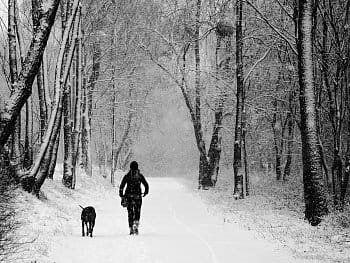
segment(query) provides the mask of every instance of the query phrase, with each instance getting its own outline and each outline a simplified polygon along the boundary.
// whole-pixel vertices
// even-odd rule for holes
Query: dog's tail
[[[84,209],[84,206],[83,208],[80,204],[79,207],[82,207],[80,208]]]

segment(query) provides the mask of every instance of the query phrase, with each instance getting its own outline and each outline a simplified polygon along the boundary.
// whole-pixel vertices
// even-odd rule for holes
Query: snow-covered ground
[[[234,199],[232,193],[233,184],[232,180],[232,176],[229,172],[220,174],[218,183],[215,188],[208,191],[198,191],[194,194],[204,201],[212,213],[220,215],[225,221],[235,223],[241,227],[257,233],[262,237],[289,249],[299,258],[312,259],[316,262],[335,263],[350,263],[350,206],[346,207],[343,212],[333,211],[325,218],[321,224],[316,227],[311,226],[304,218],[304,204],[302,178],[295,175],[287,182],[277,182],[274,176],[257,173],[251,173],[250,180],[251,184],[249,197],[239,200]],[[190,188],[195,189],[196,183],[192,181],[186,180],[185,182]]]
[[[171,178],[149,178],[150,188],[150,194],[144,199],[139,236],[128,236],[128,230],[126,209],[121,207],[117,191],[108,185],[108,180],[100,178],[83,176],[78,182],[77,189],[73,191],[64,188],[60,182],[60,178],[46,182],[44,189],[44,200],[36,200],[31,196],[21,192],[19,205],[22,209],[22,220],[26,222],[17,234],[23,237],[22,241],[34,241],[24,246],[23,252],[17,254],[16,262],[34,262],[41,263],[48,262],[65,263],[72,262],[77,263],[140,262],[144,263],[153,262],[165,263],[206,262],[240,262],[244,263],[257,262],[281,263],[288,262],[320,262],[318,261],[307,261],[295,258],[289,250],[278,246],[263,239],[256,232],[244,230],[238,224],[225,222],[222,215],[211,213],[199,197],[177,179]],[[96,208],[97,218],[93,238],[81,236],[80,211],[79,204],[85,206],[92,205]]]

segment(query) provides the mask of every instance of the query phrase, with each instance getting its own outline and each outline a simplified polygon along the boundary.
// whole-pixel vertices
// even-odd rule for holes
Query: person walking
[[[124,176],[121,182],[119,189],[119,196],[122,198],[126,198],[127,209],[128,213],[128,222],[130,231],[130,235],[138,235],[138,229],[140,218],[142,202],[142,197],[144,197],[148,194],[149,190],[149,185],[144,176],[140,172],[138,168],[138,164],[136,161],[132,161],[130,165],[130,169],[128,173]],[[141,183],[144,188],[144,192],[142,195],[141,188]],[[126,186],[125,193],[124,191],[125,185]]]

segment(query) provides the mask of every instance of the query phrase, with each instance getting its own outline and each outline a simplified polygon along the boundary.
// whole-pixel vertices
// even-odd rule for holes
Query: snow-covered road
[[[106,263],[110,262],[121,263],[147,263],[151,262],[164,263],[178,263],[197,262],[204,263],[208,262],[217,263],[231,262],[250,263],[254,262],[263,263],[307,262],[302,260],[295,259],[288,250],[277,247],[262,239],[256,234],[250,231],[245,231],[235,224],[224,223],[222,215],[211,215],[200,199],[191,193],[180,183],[175,179],[170,178],[158,179],[149,179],[150,187],[150,194],[144,199],[143,203],[140,230],[140,236],[128,236],[127,211],[120,206],[120,201],[117,195],[108,194],[102,199],[91,203],[97,210],[97,219],[93,238],[81,237],[81,229],[79,221],[72,222],[72,235],[62,236],[57,236],[55,241],[50,251],[50,258],[57,263],[79,262],[90,263]]]

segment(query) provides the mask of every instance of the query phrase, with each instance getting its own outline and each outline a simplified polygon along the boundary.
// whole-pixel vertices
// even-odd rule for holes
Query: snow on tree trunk
[[[209,161],[209,176],[211,177],[213,185],[215,185],[217,181],[219,169],[221,153],[221,148],[222,138],[220,132],[222,124],[224,105],[227,99],[227,92],[225,88],[217,86],[218,94],[217,94],[215,110],[214,116],[215,118],[212,135],[210,146],[208,153]],[[230,68],[230,62],[231,58],[230,53],[232,52],[231,47],[232,35],[234,31],[232,26],[228,23],[222,22],[218,22],[217,27],[217,40],[215,57],[216,57],[216,72],[218,79],[229,80]]]
[[[294,138],[294,121],[292,117],[292,114],[289,112],[287,117],[288,121],[287,119],[288,125],[287,123],[288,128],[287,147],[287,158],[284,170],[283,177],[283,181],[287,181],[290,176],[291,167],[292,159],[293,142]],[[292,96],[291,94],[290,97]]]
[[[38,73],[37,78],[37,84],[39,100],[39,112],[40,120],[39,118],[40,135],[41,143],[42,141],[45,133],[48,117],[48,113],[46,97],[47,97],[45,93],[45,86],[43,72],[43,67],[41,67]]]
[[[273,100],[274,111],[272,121],[272,127],[274,138],[274,148],[273,146],[275,153],[275,165],[276,179],[277,181],[281,180],[282,174],[282,163],[283,143],[283,134],[280,120],[278,117],[279,113],[278,112],[278,105],[277,98]]]
[[[65,65],[63,65],[64,60],[65,48],[68,42],[69,38],[69,33],[72,27],[76,14],[78,8],[79,0],[75,0],[73,4],[72,10],[72,14],[67,23],[67,27],[65,28],[59,53],[57,60],[56,70],[55,75],[55,99],[52,112],[50,118],[43,142],[41,145],[40,150],[35,161],[33,166],[28,176],[35,178],[34,188],[32,190],[34,194],[38,195],[40,189],[42,185],[47,177],[47,173],[38,173],[43,159],[47,157],[49,158],[52,153],[53,146],[59,130],[60,120],[62,113],[62,88],[66,85],[74,52],[74,46],[76,45],[72,45],[68,52],[67,59]],[[45,165],[49,165],[49,163]]]
[[[243,176],[242,153],[242,123],[243,103],[244,87],[243,64],[243,41],[242,22],[242,18],[243,0],[237,0],[236,7],[236,63],[237,67],[236,70],[237,88],[236,97],[236,120],[235,125],[234,148],[234,158],[233,162],[234,176],[234,195],[240,198],[244,198],[244,192],[240,190],[242,187],[239,182],[244,181],[239,178]]]
[[[92,134],[91,130],[93,101],[93,93],[100,73],[101,59],[101,48],[100,43],[98,39],[95,39],[93,45],[93,55],[92,68],[92,72],[90,76],[86,87],[85,88],[84,108],[83,125],[84,123],[82,135],[83,136],[82,141],[82,152],[83,156],[82,165],[88,175],[92,176],[92,156],[91,158],[92,153],[91,144]]]
[[[73,188],[73,171],[74,167],[73,162],[74,155],[73,142],[74,137],[73,130],[74,126],[72,108],[72,94],[74,90],[72,82],[64,86],[63,99],[63,120],[64,142],[64,154],[63,173],[63,177],[62,181],[64,185],[68,188]],[[71,42],[66,48],[67,53],[69,61],[65,62],[71,64],[67,66],[70,68],[73,60],[74,53],[76,49],[76,45],[79,31],[80,17],[80,12],[78,12],[79,6],[76,6],[77,10],[72,10],[73,14],[76,14],[74,20],[74,24],[73,29],[71,35]],[[68,53],[72,53],[72,57],[69,57],[71,55]]]
[[[312,41],[313,15],[313,0],[299,0],[299,7],[298,32],[298,68],[300,91],[300,104],[301,126],[303,174],[305,209],[305,216],[311,225],[318,225],[321,221],[323,216],[328,213],[326,198],[326,191],[323,179],[320,154],[318,144],[318,138],[316,122],[316,101],[314,87],[314,71]]]
[[[16,30],[16,21],[15,14],[16,6],[15,8],[16,0],[8,0],[8,35],[9,57],[9,66],[11,86],[11,95],[16,87],[18,79],[17,51]],[[11,160],[11,164],[17,172],[21,169],[21,165],[22,161],[20,148],[21,134],[21,118],[20,113],[17,119],[15,126],[12,132],[12,139]]]
[[[53,179],[54,172],[56,167],[58,152],[60,140],[60,133],[61,123],[57,123],[57,125],[55,125],[55,129],[57,129],[57,132],[53,131],[54,135],[55,133],[55,137],[52,142],[51,140],[48,150],[49,148],[49,154],[48,156],[49,160],[47,176],[48,178]],[[46,162],[44,160],[42,166],[46,166],[44,163]],[[61,117],[59,117],[57,121],[58,122],[59,121]]]
[[[113,80],[113,93],[112,120],[112,124],[111,143],[111,170],[110,177],[111,183],[114,187],[115,183],[115,180],[114,175],[116,166],[115,168],[115,165],[116,161],[115,156],[115,139],[116,135],[115,120],[115,110],[117,99],[115,87],[115,81]],[[115,68],[113,68],[113,78],[115,77]]]
[[[201,0],[196,0],[196,16],[194,38],[195,38],[194,43],[195,67],[195,122],[194,127],[198,144],[200,149],[199,176],[199,187],[204,187],[210,186],[211,177],[209,179],[208,168],[208,162],[206,154],[205,143],[203,137],[202,125],[201,120],[201,70],[200,47],[200,28],[201,6]]]
[[[72,188],[75,188],[76,178],[76,169],[77,161],[79,153],[79,149],[81,129],[81,109],[82,87],[82,76],[83,72],[82,55],[83,50],[82,45],[82,41],[83,37],[82,30],[81,25],[82,27],[81,14],[81,7],[80,5],[78,15],[79,19],[78,42],[77,48],[78,48],[77,52],[76,63],[76,93],[75,97],[74,116],[74,131],[72,140],[73,148],[72,146],[73,154],[72,164],[73,168],[73,179]]]
[[[13,130],[16,121],[22,108],[31,94],[32,90],[32,85],[40,67],[43,55],[52,26],[54,22],[57,9],[59,4],[59,0],[45,1],[45,8],[41,9],[39,21],[39,26],[34,30],[32,39],[26,56],[22,65],[22,68],[20,73],[9,98],[6,103],[4,111],[1,113],[0,124],[0,149],[1,151]]]
[[[25,168],[25,169],[29,169],[31,166],[33,161],[32,140],[31,140],[33,135],[32,134],[31,128],[33,123],[32,116],[32,106],[33,102],[31,98],[29,98],[26,104],[26,109],[25,128],[25,134],[24,153],[23,164]]]

